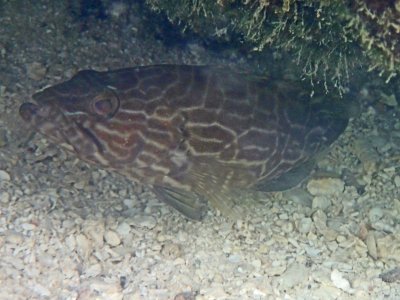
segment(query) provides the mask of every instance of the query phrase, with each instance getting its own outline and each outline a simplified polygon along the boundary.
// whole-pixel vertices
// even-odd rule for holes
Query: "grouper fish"
[[[263,77],[236,71],[231,68],[218,66],[153,65],[99,72],[91,70],[79,71],[72,79],[45,89],[33,95],[33,101],[20,105],[20,115],[34,130],[40,132],[52,142],[73,153],[81,159],[100,168],[117,172],[133,180],[151,186],[159,198],[169,204],[189,218],[199,220],[206,214],[209,205],[234,218],[240,217],[240,204],[235,203],[237,191],[250,189],[262,191],[283,190],[298,184],[304,176],[300,170],[308,169],[316,156],[327,148],[346,128],[349,119],[341,109],[338,101],[310,96],[310,91],[302,87],[301,82]]]

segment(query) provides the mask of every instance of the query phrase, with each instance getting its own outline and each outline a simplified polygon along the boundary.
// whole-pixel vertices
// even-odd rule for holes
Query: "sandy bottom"
[[[42,1],[16,6],[16,1],[2,1],[0,16],[0,299],[280,299],[400,299],[400,134],[399,107],[387,98],[372,98],[373,91],[366,89],[361,92],[369,100],[362,107],[362,112],[354,119],[327,156],[318,165],[325,172],[310,179],[304,187],[289,192],[272,194],[252,193],[241,195],[247,212],[241,221],[231,222],[212,210],[201,223],[189,221],[158,200],[150,190],[116,175],[88,166],[50,144],[39,135],[32,136],[18,115],[18,107],[38,89],[70,77],[79,69],[92,68],[100,70],[159,63],[225,63],[207,54],[207,50],[193,43],[183,48],[169,48],[148,36],[141,22],[140,13],[133,11],[128,27],[125,18],[115,18],[103,23],[91,20],[84,24],[75,22],[56,1]]]

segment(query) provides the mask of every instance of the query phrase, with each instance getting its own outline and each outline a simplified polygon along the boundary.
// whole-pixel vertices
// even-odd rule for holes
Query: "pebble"
[[[400,282],[400,267],[398,267],[380,274],[379,277],[385,282],[392,283],[398,281]]]
[[[116,231],[119,235],[124,236],[126,236],[130,234],[131,228],[126,222],[122,222],[124,223],[120,223],[116,229]]]
[[[396,99],[396,95],[394,93],[392,94],[386,95],[385,93],[381,92],[381,96],[379,101],[384,104],[390,107],[397,107],[398,105],[398,103]]]
[[[296,188],[285,191],[282,193],[284,197],[289,199],[295,202],[299,205],[301,205],[305,207],[310,207],[312,202],[312,197],[307,191],[302,188]]]
[[[174,300],[195,300],[196,298],[196,294],[192,292],[182,292],[178,294],[174,297]]]
[[[10,175],[5,171],[4,170],[0,170],[0,181],[10,181],[11,179]]]
[[[313,210],[320,209],[324,211],[325,211],[331,206],[331,202],[327,197],[321,196],[317,196],[313,198],[312,203],[312,208]]]
[[[1,192],[0,195],[0,202],[4,204],[5,204],[9,203],[10,199],[10,194],[7,192]]]
[[[101,220],[87,220],[89,221],[85,221],[84,225],[83,232],[93,243],[96,248],[100,248],[103,247],[104,243],[104,239],[105,227],[104,222]]]
[[[105,241],[111,246],[114,247],[118,246],[121,242],[121,240],[117,233],[114,231],[109,230],[105,232],[104,237]]]
[[[121,288],[119,282],[114,282],[116,283],[110,282],[106,282],[99,278],[97,278],[90,281],[90,288],[94,290],[99,293],[105,294],[107,297],[107,299],[122,299]],[[100,299],[98,298],[96,297],[96,299]]]
[[[344,278],[342,273],[336,269],[334,269],[331,273],[330,277],[332,282],[334,286],[349,293],[354,293],[354,290],[351,288],[350,283],[346,278]]]
[[[21,225],[21,226],[24,230],[29,231],[31,231],[37,228],[37,226],[31,223],[24,223],[22,224]]]
[[[79,255],[85,259],[86,261],[90,255],[92,251],[92,244],[90,240],[84,235],[82,234],[78,234],[75,239],[76,241],[76,249]]]
[[[369,232],[366,238],[366,243],[368,251],[368,253],[372,258],[376,260],[378,258],[378,254],[376,242],[375,237],[373,232]]]
[[[299,232],[304,233],[308,233],[311,229],[312,223],[312,219],[310,218],[302,218],[299,222],[298,224],[298,228]]]
[[[9,231],[6,235],[6,241],[9,243],[17,245],[21,244],[24,240],[24,239],[23,235],[18,233]]]
[[[99,275],[102,271],[102,267],[101,264],[97,263],[96,264],[90,265],[84,272],[85,276],[91,277],[95,277]]]
[[[398,236],[394,234],[389,234],[385,236],[380,238],[376,237],[376,242],[379,255],[379,258],[385,261],[390,260],[392,260],[398,263],[400,263],[400,236]]]
[[[313,296],[312,299],[316,299],[333,300],[340,299],[341,294],[342,294],[341,290],[333,286],[329,286],[323,285],[325,286],[321,286],[312,293]]]
[[[0,148],[4,147],[8,144],[7,131],[4,129],[0,128]],[[1,94],[1,90],[0,92]]]
[[[372,208],[371,208],[368,214],[370,222],[372,223],[376,223],[377,221],[381,220],[384,214],[382,208],[378,207],[374,207]]]
[[[327,219],[326,215],[322,210],[318,210],[313,214],[312,218],[314,222],[314,224],[320,234],[322,234],[327,241],[333,241],[337,239],[338,233],[334,230],[330,228],[329,229],[326,223]]]
[[[38,62],[34,62],[27,65],[27,69],[26,69],[28,77],[33,80],[38,81],[44,78],[47,72],[47,68],[42,64]]]
[[[400,176],[398,175],[397,174],[394,178],[394,183],[397,188],[400,188]]]
[[[335,178],[322,178],[320,179],[313,179],[308,182],[307,187],[308,192],[314,196],[323,195],[331,195],[343,193],[345,184],[341,179]]]
[[[180,245],[172,242],[169,242],[162,246],[161,253],[163,256],[169,259],[175,259],[180,257],[183,253]]]
[[[308,277],[309,269],[307,268],[302,264],[295,263],[288,267],[288,269],[279,277],[280,287],[284,289],[288,289],[293,287],[305,281],[307,281]]]
[[[137,226],[143,228],[152,229],[156,226],[157,222],[155,218],[150,216],[142,215],[141,215],[134,217],[132,220],[132,224],[133,226]]]

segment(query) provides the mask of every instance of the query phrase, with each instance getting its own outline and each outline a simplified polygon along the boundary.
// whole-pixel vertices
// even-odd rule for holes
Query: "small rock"
[[[7,192],[3,192],[1,193],[0,194],[0,202],[4,204],[5,204],[9,203],[10,199],[10,194]]]
[[[86,236],[82,234],[78,234],[75,239],[76,241],[76,247],[78,254],[84,258],[86,261],[90,255],[92,251],[92,244],[90,240],[86,238]]]
[[[282,192],[282,193],[284,197],[289,199],[296,203],[296,204],[300,205],[304,207],[311,207],[312,200],[312,196],[305,190],[302,188],[296,188],[285,191]]]
[[[262,264],[261,260],[259,259],[254,259],[251,263],[251,264],[257,271],[261,268]]]
[[[373,233],[374,232],[369,232],[366,238],[366,243],[369,255],[374,259],[376,260],[378,258],[378,254],[376,242],[375,237]]]
[[[392,283],[396,281],[399,281],[400,283],[400,267],[396,267],[398,268],[395,268],[386,272],[380,274],[379,277],[385,282]]]
[[[347,279],[344,278],[342,273],[339,271],[335,269],[331,272],[331,276],[330,277],[334,286],[349,293],[354,293],[354,290],[351,288],[350,283]]]
[[[169,242],[162,246],[161,253],[164,257],[171,259],[175,259],[181,256],[182,256],[182,251],[181,246],[175,243]]]
[[[343,292],[339,289],[333,286],[325,285],[323,285],[318,288],[312,293],[313,297],[313,299],[324,299],[329,300],[340,299],[340,297]]]
[[[400,188],[400,176],[398,175],[396,175],[394,179],[394,183],[397,188]]]
[[[196,298],[196,294],[192,292],[184,292],[177,294],[174,298],[174,300],[195,300]]]
[[[302,233],[307,233],[311,230],[312,222],[311,218],[303,218],[299,221],[298,226],[298,231]]]
[[[382,218],[384,214],[382,209],[379,207],[375,207],[370,210],[368,215],[371,223],[374,223],[378,221]]]
[[[279,279],[282,288],[287,289],[291,288],[303,282],[303,281],[307,281],[309,269],[307,269],[304,265],[300,264],[292,264],[282,275]]]
[[[209,287],[205,289],[200,290],[200,293],[205,295],[205,298],[208,299],[228,299],[229,297],[229,296],[225,291],[223,288],[224,287],[217,285],[219,286],[215,286]]]
[[[42,64],[38,62],[34,62],[27,65],[27,76],[31,79],[36,81],[40,80],[44,78],[47,72],[47,68]]]
[[[130,225],[125,222],[122,223],[117,226],[116,231],[119,235],[124,236],[130,235],[129,234],[131,230]]]
[[[318,209],[322,209],[320,210],[326,211],[331,205],[331,201],[326,197],[321,196],[317,196],[313,198],[312,204],[312,208],[313,210]]]
[[[134,217],[132,221],[132,225],[140,227],[149,229],[153,229],[156,225],[157,223],[155,218],[150,216],[140,215],[135,217]]]
[[[125,206],[129,209],[133,208],[136,202],[135,200],[131,199],[124,199],[123,202]]]
[[[90,281],[90,288],[93,290],[97,291],[99,293],[104,294],[108,296],[107,299],[111,299],[111,297],[115,297],[121,293],[121,288],[119,282],[106,282],[99,278],[96,278]]]
[[[284,273],[287,268],[287,266],[285,265],[279,265],[275,266],[271,265],[273,266],[268,267],[265,271],[267,275],[273,277],[271,276],[275,276],[282,275]]]
[[[7,132],[5,129],[0,128],[0,148],[5,147],[7,144],[8,143]],[[1,90],[0,93],[1,95]]]
[[[85,270],[84,275],[88,277],[95,277],[99,275],[102,271],[102,267],[101,264],[97,263],[92,265],[91,265]]]
[[[324,230],[327,228],[326,221],[327,221],[327,217],[325,213],[321,210],[318,210],[313,214],[312,219],[318,231]]]
[[[105,228],[104,222],[99,220],[87,220],[89,221],[85,221],[83,228],[83,232],[93,243],[95,248],[102,248],[104,244],[104,240]]]
[[[312,196],[325,195],[330,195],[339,194],[343,192],[344,190],[344,183],[341,179],[335,178],[323,178],[319,179],[313,179],[309,181],[307,185],[307,189]]]
[[[25,223],[21,224],[21,226],[24,230],[31,231],[35,229],[36,229],[37,226],[35,224],[29,223]]]
[[[10,181],[11,179],[10,175],[5,171],[4,170],[0,170],[0,181]]]
[[[379,258],[386,261],[391,260],[396,261],[394,262],[400,263],[400,237],[395,234],[389,234],[385,236],[380,238],[376,237],[376,242],[378,253]]]
[[[104,237],[105,241],[111,246],[114,247],[118,246],[121,242],[121,240],[117,233],[113,231],[109,230],[105,232]]]
[[[396,99],[396,95],[394,94],[386,95],[385,93],[381,92],[381,95],[380,102],[390,107],[397,107],[398,105],[398,103]]]
[[[21,244],[24,240],[23,235],[22,235],[18,233],[9,231],[7,235],[6,236],[6,242],[17,245]]]

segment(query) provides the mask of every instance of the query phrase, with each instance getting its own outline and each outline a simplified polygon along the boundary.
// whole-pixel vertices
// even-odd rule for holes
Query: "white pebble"
[[[10,200],[10,194],[6,192],[2,192],[1,194],[0,192],[0,202],[4,204],[7,204]]]
[[[8,234],[6,236],[6,240],[8,243],[15,244],[17,245],[22,243],[24,240],[23,236],[21,234],[14,232],[8,232]]]
[[[323,195],[328,195],[339,194],[343,192],[344,190],[344,183],[341,179],[335,178],[323,178],[319,179],[313,179],[309,181],[307,185],[307,189],[312,196]]]
[[[21,227],[25,230],[30,231],[34,230],[37,226],[31,223],[25,223],[21,224]]]
[[[366,243],[368,250],[369,255],[376,260],[378,257],[378,253],[377,249],[376,240],[373,232],[369,232],[366,239]]]
[[[105,240],[109,245],[113,247],[118,246],[121,242],[121,240],[117,233],[113,231],[109,230],[105,232],[104,238]]]
[[[382,218],[384,214],[382,209],[379,207],[374,207],[369,211],[368,215],[371,223],[374,223],[378,221]]]
[[[117,226],[116,231],[119,235],[124,236],[130,235],[129,234],[131,230],[130,225],[125,222],[122,223]]]
[[[279,279],[281,283],[281,287],[286,289],[291,288],[303,282],[306,282],[308,278],[309,269],[304,266],[303,264],[299,264],[295,263],[290,266],[289,267],[282,275]]]
[[[155,218],[154,218],[150,216],[144,216],[140,215],[133,218],[132,223],[134,224],[131,224],[139,227],[151,229],[155,227],[157,223]]]
[[[34,62],[27,65],[27,69],[26,69],[28,77],[36,81],[40,80],[44,78],[47,72],[47,68],[42,64],[38,62]]]
[[[85,260],[88,259],[88,258],[92,251],[92,243],[87,239],[85,235],[81,234],[78,234],[76,237],[76,246],[78,254],[84,258]]]
[[[303,218],[299,221],[298,226],[298,231],[302,233],[308,233],[311,229],[312,222],[311,218]]]
[[[335,269],[331,272],[331,276],[330,277],[334,286],[345,291],[349,293],[353,293],[355,291],[351,288],[350,283],[346,278],[344,278],[342,273],[336,269]]]
[[[313,210],[317,209],[321,209],[321,210],[325,211],[331,206],[331,202],[327,197],[321,196],[317,196],[313,198],[312,204],[312,208]]]
[[[10,181],[11,179],[10,175],[5,171],[4,170],[0,170],[0,181]]]
[[[394,183],[397,188],[400,188],[400,176],[398,175],[396,175],[394,179]]]

